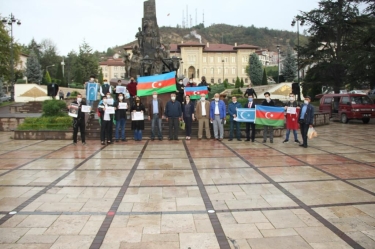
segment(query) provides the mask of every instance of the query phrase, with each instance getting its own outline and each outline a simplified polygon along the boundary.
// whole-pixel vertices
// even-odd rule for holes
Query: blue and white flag
[[[238,122],[251,122],[251,123],[255,122],[256,117],[255,113],[255,109],[253,108],[237,108],[237,116],[234,120]]]
[[[97,99],[98,87],[99,87],[97,83],[93,83],[87,82],[86,87],[86,100],[89,101],[96,101]]]

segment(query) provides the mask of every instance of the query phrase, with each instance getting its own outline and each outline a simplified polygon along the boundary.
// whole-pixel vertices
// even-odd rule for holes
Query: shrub
[[[81,94],[77,91],[72,91],[71,95],[69,96],[71,97],[75,97],[79,94]]]
[[[67,116],[67,110],[66,112],[67,107],[65,101],[59,100],[47,100],[43,102],[43,106],[42,107],[43,113],[42,117],[63,117]]]
[[[68,116],[64,117],[51,117],[29,118],[25,118],[25,119],[24,123],[20,124],[17,129],[20,130],[68,130],[72,125],[72,118]]]
[[[16,84],[25,84],[26,82],[26,80],[21,79],[17,79]]]

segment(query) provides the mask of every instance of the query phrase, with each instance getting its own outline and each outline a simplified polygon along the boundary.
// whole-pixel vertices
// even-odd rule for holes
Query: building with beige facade
[[[250,54],[260,51],[258,46],[244,44],[240,45],[234,44],[234,46],[226,44],[212,44],[190,43],[170,44],[170,56],[175,56],[181,58],[181,65],[178,74],[179,77],[184,77],[193,78],[194,82],[200,82],[201,76],[206,76],[207,81],[211,83],[221,83],[226,79],[230,83],[235,83],[237,77],[244,80],[245,84],[249,84],[250,80],[246,72]],[[117,59],[110,59],[99,64],[103,72],[104,78],[111,79],[117,78],[118,79],[124,78],[125,72],[124,64],[121,58]],[[269,56],[267,51],[262,50],[262,64],[266,66],[269,64]],[[132,55],[132,47],[130,46],[124,47],[125,53]]]

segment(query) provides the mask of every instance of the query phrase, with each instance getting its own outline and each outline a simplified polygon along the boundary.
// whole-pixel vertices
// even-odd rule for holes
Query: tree
[[[103,79],[104,79],[102,68],[100,68],[99,71],[98,81],[101,85],[103,83]]]
[[[52,81],[48,70],[47,69],[44,77],[44,82],[47,84],[51,83],[51,81]]]
[[[257,54],[255,53],[250,54],[249,63],[248,75],[253,85],[261,85],[262,83],[262,75],[263,73],[262,68],[262,64],[259,59]]]
[[[58,81],[58,82],[61,86],[65,85],[65,82],[62,70],[62,67],[61,63],[59,63],[57,69],[56,78]]]
[[[57,47],[55,43],[52,40],[48,39],[43,39],[39,45],[35,43],[35,44],[31,46],[37,46],[33,49],[35,50],[39,50],[40,59],[40,63],[43,69],[47,67],[47,66],[60,64],[62,60],[61,59],[58,55],[57,51]],[[54,70],[50,72],[51,77],[53,78],[57,78],[56,75],[56,70],[55,72]]]
[[[29,81],[27,82],[40,84],[42,77],[42,73],[41,66],[39,63],[37,56],[34,51],[31,51],[26,64],[26,76],[28,80]]]
[[[308,45],[297,47],[300,54],[300,67],[303,68],[310,66],[314,69],[313,73],[314,77],[309,77],[309,80],[319,80],[332,87],[337,94],[344,85],[349,71],[349,63],[348,59],[352,56],[353,50],[351,50],[349,45],[351,37],[355,36],[355,30],[361,26],[359,11],[356,3],[351,0],[323,0],[319,2],[319,7],[308,12],[301,12],[297,19],[306,23],[309,28],[307,31],[310,35]],[[316,75],[317,72],[321,75]]]
[[[283,74],[284,78],[287,82],[292,82],[295,78],[297,74],[296,72],[297,72],[296,60],[294,56],[293,55],[292,50],[289,46],[287,50],[286,56],[283,62],[283,67],[281,73]]]
[[[240,85],[241,88],[245,87],[244,86],[244,82],[243,78],[241,78]]]
[[[108,57],[112,57],[115,53],[114,49],[110,48],[107,48],[106,56]]]
[[[264,68],[263,72],[262,85],[267,85],[268,83],[266,69]]]
[[[223,84],[225,89],[229,88],[228,87],[228,80],[224,80],[224,83]]]
[[[241,85],[241,83],[239,77],[237,77],[235,84],[235,88],[239,88]]]
[[[84,41],[82,45],[80,45],[79,49],[79,53],[76,60],[75,61],[74,66],[75,70],[74,75],[74,81],[76,82],[83,83],[84,81],[89,79],[91,75],[93,75],[97,76],[99,67],[99,63],[97,58],[96,57],[92,52],[92,48]]]
[[[9,35],[2,22],[0,24],[0,79],[2,76],[6,80],[10,80],[11,76],[11,55],[12,57],[11,50],[11,38]],[[13,48],[14,68],[16,65],[19,58],[20,51],[20,47],[17,43],[13,43]],[[16,71],[15,67],[14,69],[12,70]]]

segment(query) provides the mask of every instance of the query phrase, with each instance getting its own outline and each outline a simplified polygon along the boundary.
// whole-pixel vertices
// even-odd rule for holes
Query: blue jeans
[[[142,130],[134,130],[134,136],[135,140],[142,140]]]
[[[119,120],[116,120],[116,125],[115,138],[117,141],[120,137],[119,136],[119,130],[121,130],[121,139],[125,140],[125,130],[126,120],[127,119],[123,118]]]
[[[239,122],[233,120],[231,121],[230,122],[230,139],[233,139],[234,127],[235,125],[236,127],[236,135],[237,139],[241,139],[240,124]]]
[[[157,134],[159,139],[162,139],[162,120],[163,119],[159,118],[159,114],[153,114],[151,122],[151,138],[154,139],[156,134],[155,130],[155,126],[157,126]]]
[[[286,140],[289,140],[290,132],[292,130],[288,129],[287,128],[286,135]],[[295,130],[293,130],[294,138],[296,140],[298,140],[297,135],[297,131]]]

